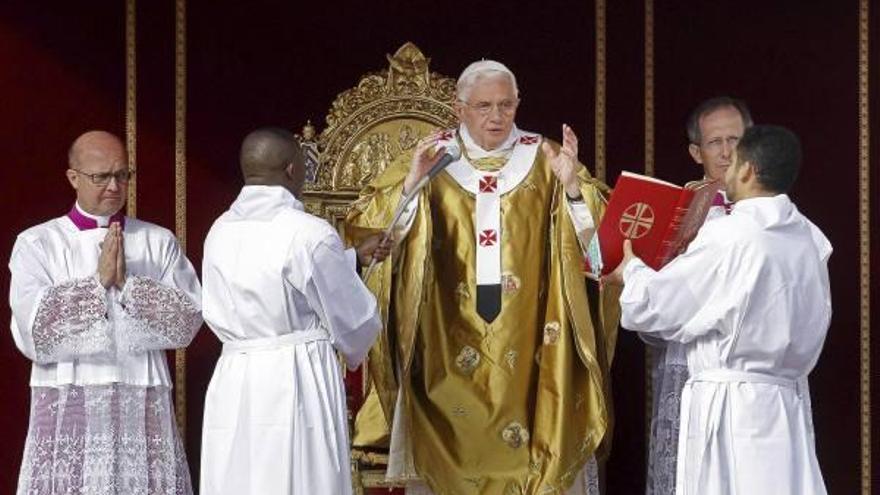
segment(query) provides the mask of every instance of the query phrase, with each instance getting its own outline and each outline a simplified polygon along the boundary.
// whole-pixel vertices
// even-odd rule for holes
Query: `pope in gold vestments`
[[[546,162],[543,151],[538,151],[523,181],[501,197],[502,306],[499,316],[488,324],[475,311],[475,197],[444,171],[418,195],[418,209],[409,230],[391,259],[381,264],[368,282],[382,308],[387,328],[370,353],[369,368],[378,400],[368,402],[359,417],[356,437],[368,438],[390,428],[398,391],[402,391],[415,468],[436,493],[563,493],[604,440],[610,429],[610,387],[608,376],[618,321],[617,294],[593,293],[598,300],[590,304],[582,271],[583,254],[566,206],[565,193]],[[346,228],[351,242],[388,225],[399,200],[411,157],[404,154],[365,190],[348,217]],[[597,223],[605,205],[584,167],[579,174],[581,194]],[[386,421],[379,425],[366,419],[371,415]]]

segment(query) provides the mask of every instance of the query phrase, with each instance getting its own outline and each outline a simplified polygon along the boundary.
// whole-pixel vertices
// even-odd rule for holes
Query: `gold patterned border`
[[[176,0],[175,5],[175,232],[183,252],[186,253],[187,239],[186,209],[187,205],[186,187],[187,183],[186,170],[186,0]],[[176,415],[181,438],[185,445],[186,437],[187,397],[186,378],[186,348],[175,350],[175,381]]]
[[[644,68],[645,72],[644,91],[644,131],[645,135],[644,148],[644,175],[654,176],[655,172],[655,140],[654,75],[654,7],[653,0],[645,0],[644,37]],[[650,347],[645,345],[645,421],[646,449],[650,449],[651,431],[651,419],[653,415],[653,397],[654,393],[652,376],[653,358]]]
[[[654,95],[654,5],[653,0],[645,0],[645,23],[644,27],[645,73],[644,101],[645,129],[645,174],[651,176],[655,174],[655,133],[654,124],[655,120]]]
[[[137,129],[136,94],[137,87],[136,82],[137,77],[136,66],[136,0],[127,0],[125,10],[125,34],[126,86],[125,121],[126,129],[126,144],[128,163],[128,169],[136,169],[136,133]],[[128,183],[127,212],[128,217],[136,217],[137,211],[136,205],[137,191],[137,175],[135,174]]]
[[[869,67],[869,0],[859,0],[859,95],[858,99],[859,115],[859,179],[860,261],[860,386],[861,450],[861,482],[863,495],[870,495],[872,482],[871,435],[871,376],[870,317],[870,172]]]
[[[594,124],[595,134],[595,169],[596,177],[601,181],[606,182],[606,46],[607,42],[606,33],[606,0],[595,0],[595,120]]]

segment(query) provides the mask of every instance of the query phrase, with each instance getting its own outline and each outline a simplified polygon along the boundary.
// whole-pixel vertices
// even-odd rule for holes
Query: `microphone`
[[[423,176],[410,193],[407,194],[405,201],[401,203],[401,208],[406,206],[411,198],[432,179],[436,176],[451,163],[459,160],[461,156],[461,150],[458,145],[452,143],[447,146],[445,152],[438,161],[428,172],[425,176]]]
[[[392,229],[397,223],[407,206],[412,200],[427,183],[436,176],[450,164],[460,159],[462,154],[460,147],[456,143],[451,143],[446,146],[445,152],[441,157],[410,191],[404,195],[395,212],[389,225],[384,232],[383,237],[380,243],[385,243],[390,236]],[[371,262],[366,272],[363,277],[364,281],[368,280],[375,268],[376,259],[372,258]]]

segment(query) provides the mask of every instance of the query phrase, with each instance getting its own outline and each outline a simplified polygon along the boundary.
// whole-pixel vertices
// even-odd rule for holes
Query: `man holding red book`
[[[643,339],[650,345],[652,368],[653,399],[646,490],[646,495],[671,495],[675,488],[676,457],[679,427],[679,407],[683,387],[689,376],[684,346],[676,342],[666,341],[643,335]],[[751,114],[744,101],[724,96],[704,100],[692,111],[687,120],[688,151],[695,163],[703,167],[703,180],[723,180],[726,170],[732,163],[733,152],[745,129],[753,125]],[[715,198],[705,221],[724,216],[730,206],[722,191]]]
[[[624,260],[605,281],[625,284],[621,297],[622,327],[685,346],[690,375],[682,396],[675,493],[708,495],[733,493],[810,495],[827,493],[816,456],[807,376],[817,362],[831,318],[831,305],[827,262],[832,250],[830,242],[816,226],[800,213],[786,194],[797,177],[801,161],[800,140],[788,129],[773,126],[755,126],[747,129],[739,140],[724,178],[726,195],[734,204],[731,214],[705,224],[687,250],[657,272],[633,255],[629,240],[624,243]]]

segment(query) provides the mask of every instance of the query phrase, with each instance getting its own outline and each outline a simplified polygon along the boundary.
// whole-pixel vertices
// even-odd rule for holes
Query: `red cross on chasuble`
[[[480,179],[479,188],[480,193],[490,193],[494,192],[497,188],[497,177],[493,176],[485,175]]]
[[[471,162],[466,154],[448,166],[446,172],[464,189],[475,195],[475,231],[476,311],[485,322],[492,323],[500,313],[502,301],[501,274],[502,270],[501,247],[503,233],[501,229],[501,196],[517,187],[526,177],[534,164],[542,138],[537,134],[524,132],[514,127],[513,131],[517,136],[513,150],[504,165],[497,171],[478,170]],[[438,145],[442,146],[456,138],[453,132],[443,133]]]
[[[476,222],[477,238],[476,259],[477,281],[477,295],[476,299],[477,311],[484,320],[491,323],[500,314],[501,304],[501,255],[500,236],[501,218],[499,178],[498,172],[480,172],[479,187],[476,196]]]
[[[494,245],[497,241],[497,234],[495,230],[488,229],[490,230],[485,230],[480,233],[479,242],[481,246],[489,247]]]

